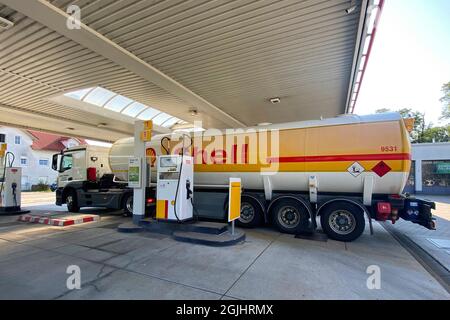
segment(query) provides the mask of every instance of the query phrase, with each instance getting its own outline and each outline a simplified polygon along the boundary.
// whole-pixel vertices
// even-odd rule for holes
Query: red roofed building
[[[56,182],[57,174],[51,167],[52,158],[53,154],[57,153],[68,147],[73,147],[79,145],[88,144],[84,139],[63,136],[30,130],[25,130],[1,126],[0,132],[6,135],[7,150],[11,152],[15,155],[15,160],[14,165],[22,167],[22,190],[31,190],[32,186],[40,183],[51,184]]]
[[[31,147],[34,151],[35,150],[60,151],[66,148],[75,146],[80,145],[87,144],[84,139],[74,138],[52,134],[36,131],[30,130],[26,130],[30,135],[34,137]]]

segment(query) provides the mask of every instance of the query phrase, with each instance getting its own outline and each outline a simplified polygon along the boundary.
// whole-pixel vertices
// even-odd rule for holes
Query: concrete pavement
[[[247,240],[240,245],[220,248],[177,242],[167,236],[152,233],[124,234],[116,232],[115,227],[127,220],[119,214],[104,211],[100,222],[61,228],[7,221],[0,217],[0,299],[233,299],[450,299],[449,295],[437,281],[386,231],[375,222],[375,236],[370,236],[368,230],[356,242],[344,243],[330,240],[323,242],[300,239],[265,228],[246,230]],[[66,286],[67,275],[66,270],[69,265],[78,265],[81,270],[81,290],[69,290]],[[381,288],[371,290],[367,288],[368,266],[379,266],[381,273]]]
[[[439,279],[445,283],[446,287],[450,288],[450,196],[417,195],[418,198],[428,199],[436,202],[436,210],[433,211],[433,214],[436,219],[436,230],[429,230],[419,225],[401,220],[397,221],[392,227],[389,222],[386,222],[388,230],[399,236],[400,242],[402,237],[406,237],[406,241],[410,240],[427,254],[429,255],[432,260],[429,264],[437,263],[434,272]]]

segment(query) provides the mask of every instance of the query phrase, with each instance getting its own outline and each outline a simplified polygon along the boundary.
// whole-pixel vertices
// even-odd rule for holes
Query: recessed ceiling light
[[[349,14],[353,13],[356,9],[357,8],[356,3],[356,1],[355,0],[351,0],[350,2],[350,6],[344,11],[348,14]]]
[[[12,27],[13,25],[14,27],[14,23],[13,22],[1,17],[0,18],[0,30],[6,30]]]
[[[272,97],[274,98],[270,98],[269,101],[273,104],[280,103],[281,99],[278,97]]]
[[[107,123],[100,123],[96,126],[99,128],[106,127],[107,125]]]
[[[269,122],[261,122],[263,123],[258,123],[257,126],[267,126],[273,124]]]
[[[356,6],[352,6],[350,7],[345,10],[347,14],[351,14],[352,13],[356,10]]]
[[[198,112],[196,109],[193,109],[189,110],[189,112],[191,116],[195,116],[199,113]]]
[[[76,129],[72,127],[68,127],[65,129],[73,131],[74,130]]]

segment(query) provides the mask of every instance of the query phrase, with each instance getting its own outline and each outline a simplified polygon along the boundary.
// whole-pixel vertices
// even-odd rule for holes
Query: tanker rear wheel
[[[308,229],[309,221],[309,214],[305,206],[300,202],[291,198],[287,198],[278,200],[271,211],[272,222],[277,228],[281,233],[297,234]]]
[[[258,226],[262,223],[263,219],[263,213],[259,204],[257,201],[250,197],[242,196],[241,205],[241,212],[240,217],[236,221],[236,225],[242,227],[252,228]]]
[[[320,218],[322,228],[329,238],[339,241],[349,242],[356,239],[364,232],[365,226],[365,218],[361,208],[353,204],[346,202],[336,202],[325,207],[321,213]]]

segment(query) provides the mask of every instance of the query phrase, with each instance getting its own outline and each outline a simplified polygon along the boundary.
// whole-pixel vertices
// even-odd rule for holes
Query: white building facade
[[[7,151],[12,152],[15,157],[14,166],[22,168],[22,190],[26,191],[31,190],[33,186],[40,184],[45,184],[49,185],[56,182],[57,172],[51,168],[52,156],[59,151],[54,148],[58,146],[62,149],[65,147],[79,145],[80,141],[76,139],[57,136],[56,135],[42,134],[46,137],[52,137],[49,141],[50,143],[54,139],[51,147],[49,146],[50,150],[46,150],[46,146],[39,146],[39,136],[33,135],[30,131],[7,127],[0,127],[0,133],[5,135],[5,141],[7,144]]]
[[[450,195],[450,143],[421,143],[421,144],[412,144],[412,162],[410,175],[404,191],[411,193]]]

